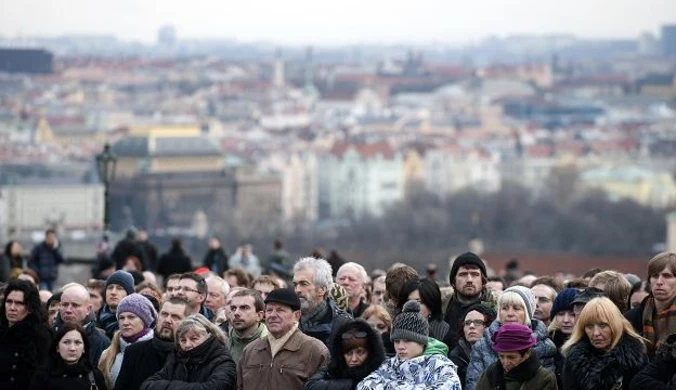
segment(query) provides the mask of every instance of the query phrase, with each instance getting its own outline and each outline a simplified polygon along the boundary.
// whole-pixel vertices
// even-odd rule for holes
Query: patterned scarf
[[[657,311],[654,298],[652,296],[647,299],[643,313],[643,336],[650,342],[648,354],[651,356],[659,345],[662,339],[676,331],[676,305],[673,300],[665,309]]]

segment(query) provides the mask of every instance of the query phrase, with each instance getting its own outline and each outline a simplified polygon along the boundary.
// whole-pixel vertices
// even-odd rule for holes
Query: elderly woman
[[[563,371],[563,389],[590,390],[605,390],[628,389],[633,378],[648,362],[645,346],[640,336],[636,333],[617,307],[610,299],[602,297],[593,299],[585,305],[579,316],[573,333],[562,349],[563,354],[566,358]]]
[[[510,323],[515,323],[527,326],[532,329],[536,341],[533,350],[543,366],[555,373],[555,363],[554,359],[557,351],[555,345],[548,337],[547,327],[540,321],[534,318],[534,313],[536,305],[534,296],[530,289],[522,286],[512,286],[504,291],[498,300],[498,318],[486,330],[482,338],[473,346],[467,371],[466,385],[463,390],[474,390],[481,373],[498,360],[498,356],[492,347],[494,335],[503,324]]]
[[[175,339],[175,349],[169,356],[163,368],[145,381],[141,386],[141,390],[163,390],[168,389],[179,390],[183,389],[190,390],[198,388],[202,390],[230,390],[235,388],[236,380],[236,366],[225,344],[226,338],[224,333],[214,324],[210,322],[202,314],[194,314],[183,320],[176,330]]]
[[[126,348],[130,345],[140,341],[152,340],[154,336],[153,329],[157,320],[157,313],[151,302],[145,297],[136,293],[124,297],[118,306],[116,313],[119,325],[119,329],[114,336],[110,346],[102,353],[99,364],[99,368],[105,377],[108,388],[114,388],[122,365]]]
[[[331,343],[331,360],[328,365],[322,368],[308,380],[305,386],[305,390],[354,390],[359,382],[372,372],[376,370],[385,359],[385,353],[380,335],[367,323],[362,318],[348,322],[336,330],[336,334]]]
[[[470,356],[473,345],[482,338],[485,330],[496,318],[496,312],[492,307],[476,303],[467,308],[466,313],[462,318],[458,328],[460,332],[458,344],[453,350],[451,350],[448,356],[457,366],[457,372],[463,387],[465,389],[466,381],[467,368],[470,361]]]
[[[38,291],[34,285],[24,280],[12,280],[7,285],[4,300],[0,306],[0,389],[7,390],[22,390],[27,388],[31,377],[43,362],[47,353],[47,349],[51,342],[51,334],[44,324],[46,316],[41,305]]]
[[[80,325],[68,323],[60,328],[55,338],[46,364],[40,368],[32,378],[30,388],[32,390],[106,390],[105,379],[99,370],[92,366],[89,356],[88,339]]]

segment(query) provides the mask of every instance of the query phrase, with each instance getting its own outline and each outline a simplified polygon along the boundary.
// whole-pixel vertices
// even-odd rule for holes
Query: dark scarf
[[[582,390],[613,389],[625,380],[624,376],[633,375],[649,362],[643,350],[643,342],[630,336],[624,335],[617,346],[608,351],[600,351],[595,348],[586,337],[570,348],[565,364],[569,364]]]
[[[172,380],[188,381],[190,372],[192,371],[194,367],[200,365],[210,357],[207,352],[211,349],[214,343],[219,342],[212,336],[211,336],[199,346],[188,351],[179,350],[176,354],[177,366],[175,376]]]
[[[329,307],[326,300],[322,302],[309,313],[307,315],[301,316],[300,323],[301,329],[309,329],[320,323],[329,311]]]
[[[673,301],[663,310],[659,311],[657,310],[654,297],[650,296],[646,300],[645,306],[642,314],[643,318],[643,335],[650,343],[649,348],[651,352],[658,348],[660,343],[658,336],[663,338],[673,333],[676,326],[676,306]]]
[[[169,353],[174,350],[174,341],[172,340],[166,340],[159,337],[158,333],[156,333],[153,338],[152,341],[153,348],[160,352],[168,354]]]
[[[128,337],[121,335],[121,338],[125,341],[130,344],[135,342],[141,338],[142,337],[148,334],[148,333],[152,330],[148,328],[144,328],[138,333],[132,336]]]
[[[533,378],[537,373],[541,366],[540,362],[535,353],[531,350],[531,356],[514,368],[505,374],[504,369],[499,360],[488,369],[487,376],[492,386],[498,389],[506,389],[506,382],[514,382],[523,383]]]
[[[570,334],[565,334],[559,330],[555,330],[551,332],[550,333],[550,338],[554,343],[558,350],[560,350],[564,343],[570,338]]]

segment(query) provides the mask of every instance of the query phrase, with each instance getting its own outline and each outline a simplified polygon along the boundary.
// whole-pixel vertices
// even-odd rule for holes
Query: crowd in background
[[[345,261],[334,251],[327,257],[319,249],[299,259],[292,259],[281,241],[274,242],[274,251],[263,263],[245,243],[229,256],[217,238],[212,238],[200,267],[195,267],[178,239],[174,239],[168,252],[160,256],[144,232],[131,231],[112,248],[106,239],[97,247],[98,261],[90,279],[55,287],[64,257],[56,232],[48,229],[44,240],[25,257],[19,242],[8,242],[0,263],[0,389],[118,389],[122,390],[199,389],[336,389],[340,390],[433,389],[437,390],[481,389],[676,389],[676,253],[666,252],[646,260],[645,279],[616,270],[592,269],[578,277],[522,274],[515,260],[497,274],[490,269],[490,261],[468,251],[454,258],[449,275],[439,275],[436,264],[430,264],[422,276],[410,265],[397,263],[384,270],[367,271],[361,263]]]

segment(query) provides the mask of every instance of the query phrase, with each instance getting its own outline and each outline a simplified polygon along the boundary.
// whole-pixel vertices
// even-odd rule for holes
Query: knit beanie
[[[129,273],[123,270],[119,270],[111,274],[106,281],[106,290],[109,285],[116,284],[122,286],[128,295],[134,293],[134,281],[133,276]]]
[[[565,288],[559,292],[557,296],[554,300],[551,310],[550,319],[554,319],[557,313],[567,310],[573,310],[573,302],[579,291],[574,288]]]
[[[495,352],[510,352],[521,351],[530,348],[536,344],[532,329],[526,326],[518,324],[503,324],[492,337],[493,345],[492,347]]]
[[[134,314],[142,320],[144,324],[144,328],[154,328],[157,318],[157,313],[151,302],[141,294],[133,293],[123,299],[118,306],[116,312],[116,316],[119,320],[120,313],[128,312]]]
[[[495,308],[491,304],[483,303],[474,303],[467,308],[461,317],[460,320],[464,327],[464,322],[467,314],[473,311],[477,311],[486,317],[487,322],[486,326],[489,326],[495,319],[497,315]]]
[[[347,290],[343,287],[336,283],[334,283],[329,291],[329,298],[333,300],[336,305],[336,307],[342,310],[347,312],[349,308],[349,304]]]
[[[467,252],[462,254],[455,259],[453,263],[449,277],[450,282],[451,286],[455,284],[455,278],[460,267],[463,266],[473,266],[479,268],[481,275],[485,278],[487,277],[487,273],[485,265],[481,259],[475,254],[471,252]]]
[[[427,346],[429,333],[429,325],[427,321],[420,313],[421,308],[419,303],[416,301],[408,301],[403,307],[403,311],[395,318],[390,336],[391,341],[400,340],[409,340]]]
[[[513,286],[508,288],[502,293],[513,292],[519,295],[524,302],[524,306],[527,312],[528,318],[532,320],[536,306],[536,301],[534,295],[530,289],[522,286]]]

